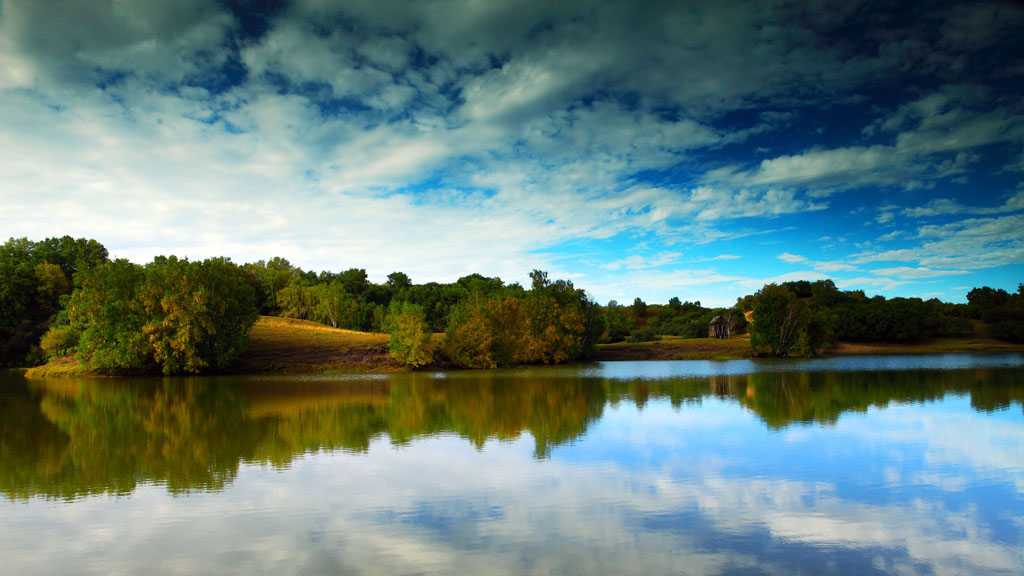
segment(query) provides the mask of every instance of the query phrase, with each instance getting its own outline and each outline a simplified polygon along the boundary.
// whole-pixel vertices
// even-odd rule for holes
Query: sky
[[[365,268],[374,282],[400,270],[417,282],[449,282],[473,272],[526,284],[533,268],[572,281],[598,300],[665,302],[672,297],[724,306],[772,281],[831,278],[842,290],[963,302],[968,289],[984,285],[1015,291],[1024,278],[1024,9],[1020,4],[997,2],[618,2],[249,0],[108,1],[0,0],[0,236],[38,238],[68,235],[98,239],[115,256],[143,263],[162,253],[199,259],[224,255],[239,263],[281,256],[307,271]]]

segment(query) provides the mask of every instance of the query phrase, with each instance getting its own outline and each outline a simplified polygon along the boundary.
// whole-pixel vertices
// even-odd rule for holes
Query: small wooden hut
[[[726,339],[730,338],[729,321],[719,314],[711,320],[709,324],[709,337],[712,338]]]

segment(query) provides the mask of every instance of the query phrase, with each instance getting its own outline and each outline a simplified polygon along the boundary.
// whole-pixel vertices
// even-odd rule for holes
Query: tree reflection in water
[[[1024,400],[1022,369],[982,369],[949,371],[789,372],[653,380],[602,379],[562,371],[550,374],[511,371],[438,374],[399,374],[384,378],[355,379],[236,377],[124,380],[64,380],[26,381],[6,376],[0,384],[0,489],[10,500],[39,496],[69,500],[92,494],[128,495],[141,483],[161,483],[173,494],[222,489],[236,477],[241,464],[254,463],[283,468],[306,452],[342,450],[365,453],[373,440],[386,436],[400,446],[425,435],[456,434],[482,449],[487,441],[513,441],[527,431],[535,441],[535,458],[546,459],[553,448],[584,436],[589,424],[600,419],[605,406],[631,402],[642,408],[651,401],[669,401],[675,408],[712,396],[738,402],[774,429],[797,423],[833,424],[847,411],[864,411],[893,403],[924,402],[943,398],[946,394],[970,394],[971,405],[981,412],[1007,408]]]

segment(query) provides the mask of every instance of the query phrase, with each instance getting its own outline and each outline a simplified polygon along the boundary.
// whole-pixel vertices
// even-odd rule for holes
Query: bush
[[[652,329],[645,327],[644,328],[638,329],[631,332],[627,342],[632,343],[639,343],[657,341],[661,339],[659,336],[654,333]]]
[[[40,347],[47,357],[51,359],[69,354],[74,352],[78,344],[80,333],[68,326],[55,326],[43,335],[40,341]]]
[[[420,306],[406,302],[391,301],[388,314],[384,321],[383,329],[390,337],[388,347],[393,358],[414,368],[431,363],[433,359],[433,349],[431,345],[432,334],[427,326],[424,311]]]

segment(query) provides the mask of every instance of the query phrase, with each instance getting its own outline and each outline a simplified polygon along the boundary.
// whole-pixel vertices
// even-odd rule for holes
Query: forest
[[[733,336],[748,333],[755,356],[810,356],[827,352],[837,342],[913,342],[928,338],[973,336],[980,322],[993,338],[1024,343],[1024,284],[1013,293],[987,287],[970,290],[966,304],[950,304],[934,299],[869,297],[862,291],[840,291],[830,279],[769,284],[728,308],[710,308],[674,297],[666,304],[647,304],[638,297],[628,306],[612,301],[603,307],[570,281],[550,278],[542,270],[531,271],[529,287],[474,273],[451,283],[415,283],[403,272],[394,272],[380,285],[369,280],[365,269],[353,268],[339,272],[303,270],[280,257],[239,265],[224,257],[197,261],[162,255],[143,265],[108,257],[108,251],[96,240],[65,236],[38,241],[10,238],[0,250],[0,367],[32,366],[72,353],[82,365],[101,374],[230,372],[233,361],[247,345],[247,334],[260,315],[310,320],[343,329],[388,333],[391,356],[410,367],[437,365],[468,368],[490,368],[529,364],[553,364],[590,358],[601,343],[653,341],[664,335],[706,339],[710,320],[721,315]]]

